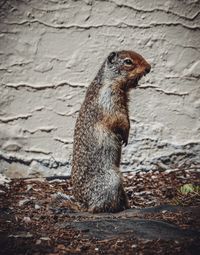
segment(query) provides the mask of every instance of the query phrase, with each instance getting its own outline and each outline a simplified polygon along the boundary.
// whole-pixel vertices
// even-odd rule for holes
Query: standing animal
[[[127,146],[130,126],[128,107],[128,96],[130,89],[137,87],[140,78],[150,72],[151,67],[143,57],[135,52],[122,50],[124,51],[113,52],[106,58],[97,75],[88,88],[86,94],[85,99],[80,110],[75,127],[74,138],[72,168],[72,174],[73,194],[75,198],[82,206],[86,210],[93,213],[106,212],[117,212],[125,209],[129,207],[127,197],[123,185],[122,176],[119,169],[122,145]]]

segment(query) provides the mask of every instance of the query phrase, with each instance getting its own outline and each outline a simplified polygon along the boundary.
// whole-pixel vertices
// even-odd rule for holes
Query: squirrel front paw
[[[117,128],[116,133],[117,133],[117,137],[118,137],[122,145],[123,145],[127,146],[128,142],[128,132],[125,130],[121,128]]]

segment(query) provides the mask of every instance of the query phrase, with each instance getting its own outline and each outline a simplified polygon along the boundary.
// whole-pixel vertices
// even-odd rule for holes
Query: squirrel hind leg
[[[116,186],[109,185],[105,187],[98,187],[98,189],[94,190],[93,191],[91,199],[89,200],[88,207],[88,211],[93,213],[112,212],[117,212],[122,211],[129,208],[128,200],[126,194],[122,185],[121,180],[120,181],[117,186],[115,185]]]
[[[113,201],[99,201],[99,203],[97,204],[93,204],[89,206],[88,211],[88,212],[95,213],[106,213],[104,212],[110,213],[114,213],[119,212],[125,210],[129,208],[128,201],[126,197],[122,198],[124,199],[120,198],[119,198],[115,200],[113,198]]]

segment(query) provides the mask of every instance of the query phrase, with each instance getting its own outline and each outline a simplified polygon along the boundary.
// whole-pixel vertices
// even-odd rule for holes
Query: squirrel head
[[[128,89],[136,87],[140,78],[150,72],[151,67],[149,63],[140,55],[137,53],[133,51],[119,51],[117,52],[111,52],[107,58],[105,65],[104,74],[104,78],[111,80],[117,81],[120,85],[122,89]]]

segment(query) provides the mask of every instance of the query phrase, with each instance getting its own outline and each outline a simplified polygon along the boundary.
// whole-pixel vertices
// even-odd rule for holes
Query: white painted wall
[[[181,165],[185,167],[190,167],[200,163],[200,15],[200,1],[196,0],[156,0],[125,0],[94,1],[90,0],[78,1],[54,0],[28,0],[20,1],[8,0],[0,2],[0,133],[0,171],[10,176],[69,174],[72,153],[73,133],[76,118],[87,87],[94,77],[104,59],[110,51],[122,49],[130,49],[136,51],[145,57],[152,65],[152,72],[141,81],[141,87],[131,93],[130,107],[131,129],[129,144],[123,151],[122,170],[129,170],[176,167]]]

